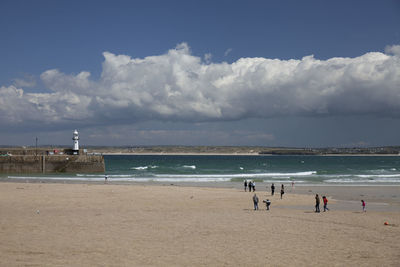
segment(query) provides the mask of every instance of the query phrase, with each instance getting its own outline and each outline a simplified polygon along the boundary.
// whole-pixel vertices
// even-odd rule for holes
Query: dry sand
[[[326,266],[400,266],[400,212],[398,203],[386,198],[391,209],[383,211],[369,210],[365,213],[361,212],[360,202],[353,211],[341,209],[340,200],[330,200],[331,212],[313,213],[315,187],[312,192],[305,191],[295,194],[288,189],[282,201],[279,196],[269,197],[272,201],[271,210],[267,212],[261,202],[259,211],[254,211],[251,198],[253,193],[246,193],[236,188],[214,188],[152,185],[131,185],[12,183],[5,182],[0,184],[0,266],[313,266],[322,264]],[[266,199],[266,192],[258,192],[260,200]],[[398,187],[393,191],[399,195]],[[385,221],[390,222],[388,226],[383,225]],[[375,194],[383,189],[377,188]]]

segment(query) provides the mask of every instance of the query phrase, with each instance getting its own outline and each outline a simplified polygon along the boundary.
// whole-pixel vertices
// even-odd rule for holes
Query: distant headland
[[[399,155],[400,151],[400,146],[377,147],[361,148],[353,147],[355,148],[300,148],[278,147],[248,146],[132,146],[130,147],[91,147],[90,150],[96,153],[109,154],[187,154],[220,155]]]
[[[400,151],[400,146],[368,147],[363,148],[359,147],[339,148],[330,147],[328,148],[302,148],[280,147],[246,146],[85,146],[84,155],[105,155],[128,154],[145,154],[196,155],[283,155],[319,155],[323,156],[346,155],[399,155]],[[8,153],[13,154],[21,154],[21,151],[32,151],[29,153],[34,153],[35,147],[0,147],[0,154],[4,155]],[[68,149],[68,147],[62,146],[42,146],[37,148],[38,154],[49,153],[54,154],[54,152],[63,151]]]

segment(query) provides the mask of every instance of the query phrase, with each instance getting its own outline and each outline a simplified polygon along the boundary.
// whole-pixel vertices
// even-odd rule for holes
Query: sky
[[[283,0],[211,1],[205,0],[87,1],[1,0],[0,6],[0,145],[34,145],[37,136],[39,145],[72,145],[73,129],[79,129],[81,145],[139,146],[144,145],[189,145],[319,147],[354,147],[400,145],[400,0],[309,1]]]

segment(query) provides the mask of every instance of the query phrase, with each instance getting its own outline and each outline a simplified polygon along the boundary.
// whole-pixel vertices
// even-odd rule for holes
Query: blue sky
[[[396,134],[400,107],[394,99],[399,96],[400,84],[396,76],[399,72],[398,46],[400,42],[400,1],[394,1],[6,1],[0,2],[0,102],[7,103],[0,107],[2,128],[0,135],[4,144],[28,144],[38,135],[42,143],[66,144],[74,128],[79,128],[86,144],[147,145],[171,144],[200,145],[335,146],[370,145],[399,145]],[[333,73],[334,81],[322,79],[321,75],[328,77]]]

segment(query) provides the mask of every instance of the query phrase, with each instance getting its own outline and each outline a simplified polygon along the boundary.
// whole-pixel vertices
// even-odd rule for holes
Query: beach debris
[[[195,198],[194,197],[193,194],[190,198],[191,199]]]
[[[398,227],[400,226],[392,223],[390,223],[386,221],[384,223],[385,226]]]
[[[36,213],[39,214],[40,214],[40,210],[37,210]]]

